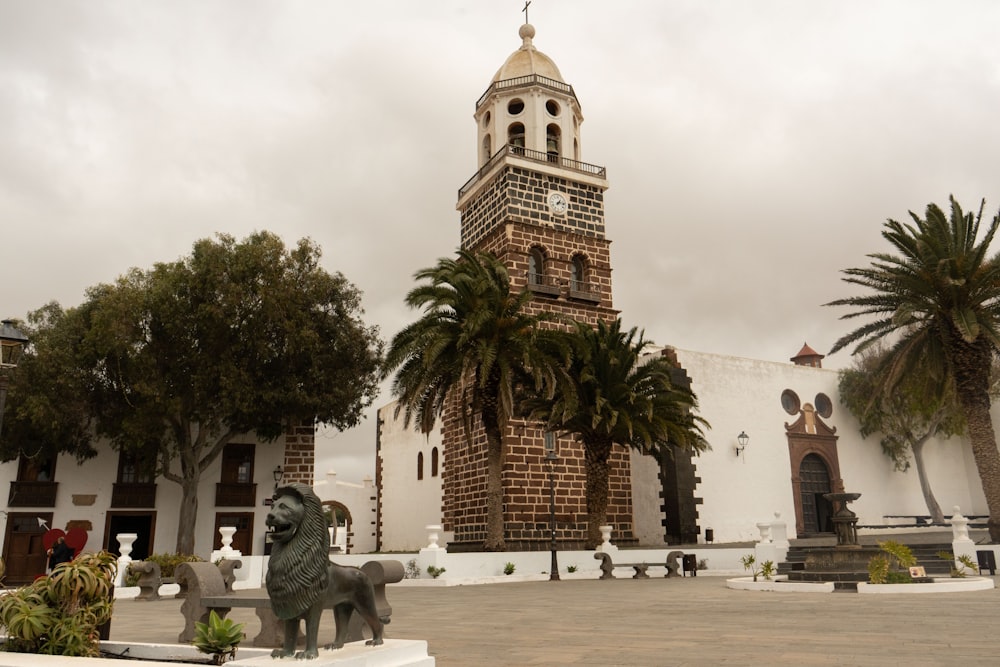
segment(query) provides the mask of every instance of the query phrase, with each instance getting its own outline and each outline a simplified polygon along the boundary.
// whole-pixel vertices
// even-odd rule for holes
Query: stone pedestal
[[[598,526],[602,537],[602,543],[596,547],[595,551],[603,553],[614,554],[618,553],[618,547],[610,543],[613,526],[609,525]]]
[[[953,515],[949,521],[953,530],[953,538],[952,543],[955,560],[955,568],[961,571],[964,565],[958,560],[960,556],[966,556],[974,563],[978,562],[975,543],[969,538],[968,527],[969,520],[961,514],[959,506],[954,506],[953,511]]]
[[[840,505],[832,518],[837,538],[837,549],[857,549],[861,547],[858,542],[856,525],[858,520],[857,515],[847,507],[849,503],[860,498],[861,493],[827,493],[823,497],[832,502]]]
[[[137,539],[138,535],[134,533],[122,533],[115,536],[119,546],[118,568],[115,580],[115,586],[120,587],[124,585],[125,576],[132,561],[130,555],[132,551],[134,541]]]

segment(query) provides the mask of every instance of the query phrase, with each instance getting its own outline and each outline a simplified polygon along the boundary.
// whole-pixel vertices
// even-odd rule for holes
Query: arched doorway
[[[829,469],[823,459],[814,452],[805,456],[802,460],[799,471],[801,505],[802,509],[803,533],[810,534],[832,532],[832,522],[833,510],[832,503],[823,496],[832,492],[831,477]]]
[[[342,553],[350,553],[352,544],[350,539],[353,535],[351,527],[352,523],[350,512],[346,505],[337,501],[325,501],[323,503],[330,527],[331,539],[331,547],[334,551]]]

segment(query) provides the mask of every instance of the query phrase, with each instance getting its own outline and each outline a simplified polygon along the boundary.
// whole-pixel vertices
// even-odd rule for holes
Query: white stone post
[[[428,545],[425,549],[432,550],[437,550],[442,548],[438,545],[439,538],[439,533],[442,529],[442,526],[437,524],[426,525],[425,527],[428,532]]]
[[[134,533],[123,533],[115,535],[119,545],[120,556],[118,559],[118,568],[115,580],[115,587],[123,587],[128,567],[132,560],[130,556],[133,548],[133,542],[137,539],[138,535]]]
[[[771,535],[776,553],[776,563],[785,561],[790,545],[787,535],[787,527],[785,522],[781,520],[781,512],[774,512],[775,519],[771,524]]]
[[[602,543],[596,547],[595,551],[610,554],[616,554],[619,548],[611,543],[611,537],[613,526],[609,525],[603,525],[598,527],[601,533]]]
[[[447,565],[448,555],[446,549],[438,545],[439,534],[443,527],[437,523],[424,526],[428,532],[428,546],[420,549],[417,560],[421,578],[433,578],[427,572],[427,567],[443,568],[447,571]]]
[[[217,550],[213,550],[210,556],[210,562],[216,562],[223,559],[229,560],[242,559],[242,552],[231,548],[233,536],[237,530],[235,527],[227,526],[219,527],[219,531],[221,538],[221,549]]]
[[[960,570],[963,566],[958,559],[963,555],[967,556],[973,563],[977,563],[977,557],[975,543],[969,538],[968,527],[969,520],[960,514],[960,507],[956,505],[953,509],[954,513],[950,521],[953,531],[953,539],[952,543],[955,560],[955,568]]]
[[[229,554],[234,551],[231,546],[234,535],[237,529],[235,527],[227,526],[219,527],[219,531],[221,536],[221,548],[219,551],[223,554]]]
[[[771,522],[760,522],[755,525],[757,525],[760,535],[759,543],[764,544],[772,543],[771,536],[771,530],[772,526]]]

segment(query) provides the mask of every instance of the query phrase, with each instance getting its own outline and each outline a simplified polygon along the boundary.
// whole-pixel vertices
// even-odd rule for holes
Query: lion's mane
[[[309,485],[291,483],[276,489],[274,496],[291,495],[297,497],[304,506],[303,518],[292,539],[286,544],[277,543],[273,545],[265,581],[272,608],[278,619],[286,620],[299,617],[324,595],[329,584],[329,554],[330,540],[327,521],[321,502]]]

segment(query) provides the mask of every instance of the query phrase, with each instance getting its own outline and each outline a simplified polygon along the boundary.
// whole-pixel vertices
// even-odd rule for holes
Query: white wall
[[[312,487],[321,501],[337,501],[348,508],[352,522],[348,529],[351,534],[351,553],[372,553],[376,547],[376,510],[377,496],[373,481],[368,476],[359,484],[340,481],[334,471],[328,471],[323,479],[317,479]]]
[[[783,410],[780,399],[785,388],[796,392],[802,404],[814,404],[817,393],[825,393],[833,403],[833,415],[823,422],[837,429],[840,468],[846,491],[862,493],[862,497],[851,505],[861,524],[880,524],[886,514],[927,514],[915,470],[894,473],[891,462],[882,454],[877,435],[861,439],[856,421],[839,402],[837,371],[696,352],[677,350],[677,357],[691,379],[700,404],[700,414],[713,425],[706,435],[713,449],[695,459],[701,483],[696,493],[701,499],[699,526],[714,529],[716,542],[752,540],[757,536],[756,522],[771,520],[778,511],[793,537],[795,520],[788,447],[784,426],[798,419]],[[985,513],[985,504],[968,444],[960,439],[928,443],[926,450],[931,486],[947,515],[957,503],[967,515]],[[743,430],[751,437],[743,456],[735,456],[736,436]]]
[[[414,429],[412,424],[404,430],[402,418],[394,420],[393,415],[397,403],[393,402],[379,410],[381,425],[380,454],[382,470],[381,487],[382,517],[382,551],[412,551],[427,546],[427,525],[442,524],[442,492],[441,475],[444,465],[445,454],[442,444],[440,429],[436,428],[428,437]],[[439,453],[438,476],[431,476],[431,451],[436,447]],[[417,457],[419,452],[423,452],[424,464],[423,480],[417,480]],[[447,536],[442,535],[441,544],[446,545]]]
[[[57,460],[54,481],[59,483],[55,508],[8,507],[6,511],[22,513],[53,512],[53,520],[49,527],[64,529],[68,521],[89,520],[94,528],[88,535],[87,550],[96,550],[110,546],[103,543],[108,511],[131,511],[131,508],[110,508],[113,484],[117,476],[118,456],[108,445],[99,443],[97,456],[79,465],[72,456],[62,455]],[[254,529],[253,554],[264,554],[265,519],[268,509],[262,501],[270,497],[274,484],[272,471],[284,459],[284,442],[281,438],[271,443],[263,443],[251,436],[235,438],[236,442],[255,443],[254,481],[257,485],[257,502],[255,507],[215,507],[215,486],[221,475],[221,456],[202,473],[199,488],[199,505],[195,536],[195,554],[207,559],[215,541],[214,528],[216,512],[254,512]],[[154,532],[152,551],[158,553],[175,552],[178,524],[178,510],[181,494],[179,485],[161,478],[157,482]],[[17,479],[18,461],[0,464],[0,486],[6,494],[10,482]],[[74,504],[73,495],[97,495],[93,505]],[[5,534],[7,514],[0,514],[0,539]],[[117,549],[117,543],[111,535],[111,546]]]

